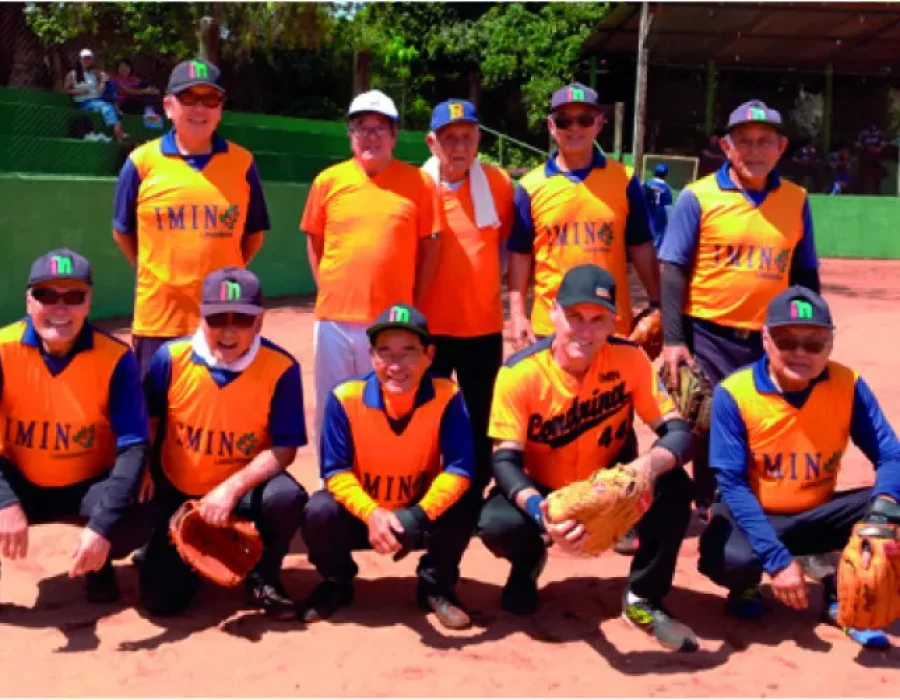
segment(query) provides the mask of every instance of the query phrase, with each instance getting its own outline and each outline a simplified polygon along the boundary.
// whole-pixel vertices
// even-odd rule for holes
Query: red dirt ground
[[[149,620],[134,606],[137,580],[129,562],[118,566],[124,596],[120,604],[94,607],[83,602],[81,581],[69,580],[65,573],[78,531],[65,525],[34,528],[27,562],[4,562],[0,599],[2,694],[17,696],[359,696],[896,696],[900,681],[900,649],[884,653],[863,651],[833,628],[816,622],[820,609],[816,583],[810,610],[798,613],[771,602],[767,616],[759,622],[736,622],[722,615],[723,592],[696,572],[698,523],[694,522],[683,546],[669,603],[673,612],[697,630],[703,648],[693,656],[668,653],[619,618],[621,594],[630,559],[609,552],[598,560],[579,560],[554,553],[542,581],[542,610],[532,619],[516,619],[500,611],[497,600],[508,569],[474,540],[464,558],[459,593],[478,612],[474,629],[448,634],[414,607],[414,557],[395,564],[372,553],[358,554],[361,570],[356,603],[330,621],[305,628],[298,624],[273,623],[243,607],[240,592],[205,588],[189,615],[164,624]],[[858,369],[872,386],[895,425],[900,424],[900,379],[891,366],[897,358],[889,343],[899,333],[900,263],[825,261],[823,283],[839,327],[834,356]],[[265,320],[265,334],[297,355],[303,365],[308,417],[312,407],[312,320],[307,299],[276,304]],[[298,538],[285,566],[284,581],[295,597],[308,595],[318,579]],[[871,482],[873,471],[854,448],[840,476],[844,487]],[[312,448],[306,448],[291,469],[310,491],[319,486]],[[900,624],[892,628],[894,644],[900,644]]]

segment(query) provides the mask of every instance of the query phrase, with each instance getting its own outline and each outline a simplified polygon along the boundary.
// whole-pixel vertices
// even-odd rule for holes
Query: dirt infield
[[[697,631],[703,648],[693,656],[668,653],[619,618],[621,596],[630,559],[610,552],[598,560],[579,560],[554,553],[542,581],[542,609],[531,619],[517,619],[499,610],[499,592],[509,569],[474,540],[463,561],[460,596],[478,612],[473,630],[448,634],[414,607],[414,557],[396,564],[369,553],[357,555],[362,569],[355,604],[329,622],[312,625],[273,623],[242,607],[241,593],[205,587],[188,616],[172,621],[149,620],[136,608],[136,576],[129,562],[118,566],[124,596],[119,604],[94,607],[83,602],[82,582],[69,580],[65,574],[78,532],[66,526],[41,526],[32,530],[27,562],[4,562],[0,592],[0,673],[3,695],[24,696],[336,696],[859,696],[896,697],[900,683],[900,650],[864,652],[834,628],[815,622],[821,610],[816,583],[810,609],[799,613],[776,604],[766,590],[770,610],[761,622],[736,622],[723,615],[723,592],[696,572],[698,522],[694,522],[682,549],[669,608]],[[900,425],[900,378],[893,368],[897,355],[888,342],[899,333],[900,263],[825,261],[822,280],[838,326],[835,357],[861,371],[895,425]],[[302,363],[308,418],[312,408],[312,320],[307,299],[275,304],[265,321],[265,334],[294,353]],[[286,564],[285,583],[295,597],[306,596],[318,580],[298,537]],[[841,472],[841,486],[871,483],[873,472],[854,447]],[[291,470],[311,491],[319,486],[313,449],[304,449]],[[900,644],[900,624],[892,629],[894,644]]]

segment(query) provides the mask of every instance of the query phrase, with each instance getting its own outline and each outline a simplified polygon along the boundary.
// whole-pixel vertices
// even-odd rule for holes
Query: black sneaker
[[[352,583],[345,583],[330,580],[326,580],[319,584],[310,596],[300,606],[299,617],[304,622],[309,623],[330,618],[334,613],[352,602],[354,593]]]
[[[278,620],[293,620],[297,618],[297,605],[288,595],[279,581],[268,582],[258,577],[248,577],[247,584],[247,592],[248,602],[253,606],[264,610],[267,615]]]
[[[627,622],[651,635],[664,647],[670,650],[685,652],[693,652],[699,650],[699,643],[694,633],[688,626],[672,617],[662,606],[643,599],[631,604],[627,603],[627,591],[623,601],[623,611],[622,616]]]
[[[501,600],[501,605],[504,610],[516,615],[530,615],[536,612],[539,603],[538,594],[537,580],[545,568],[547,561],[547,553],[545,549],[536,566],[530,570],[513,564],[509,577],[502,591]]]
[[[417,602],[420,609],[424,611],[433,611],[442,625],[447,628],[457,630],[466,629],[471,626],[471,617],[454,592],[429,590],[420,583],[417,589]]]
[[[99,571],[89,572],[85,575],[86,594],[86,598],[88,602],[100,604],[116,602],[119,598],[120,594],[115,571],[110,561],[107,561]]]

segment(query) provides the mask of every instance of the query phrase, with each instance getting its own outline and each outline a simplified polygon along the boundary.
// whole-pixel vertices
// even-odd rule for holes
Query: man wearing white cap
[[[318,289],[315,308],[316,324],[314,332],[315,428],[319,436],[325,399],[333,386],[352,376],[370,371],[371,363],[366,329],[383,309],[398,303],[419,304],[436,270],[439,250],[439,220],[434,180],[418,168],[392,158],[397,135],[398,112],[392,100],[380,91],[374,90],[358,95],[350,105],[348,131],[353,158],[330,167],[314,178],[299,227],[307,236],[309,261]]]

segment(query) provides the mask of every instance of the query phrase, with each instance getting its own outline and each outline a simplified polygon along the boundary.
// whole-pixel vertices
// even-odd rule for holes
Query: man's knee
[[[487,549],[499,557],[510,558],[519,552],[529,550],[542,545],[538,528],[519,509],[502,495],[495,494],[488,499],[482,509],[477,522],[477,533]]]
[[[698,570],[713,581],[730,589],[748,588],[758,583],[762,574],[761,563],[742,534],[734,532],[731,523],[723,518],[714,518],[700,536],[699,546]]]
[[[302,532],[304,540],[309,544],[317,540],[319,533],[327,534],[340,518],[342,514],[343,508],[328,490],[321,490],[316,492],[310,497],[306,506],[302,520]]]
[[[261,504],[262,517],[267,522],[279,528],[291,527],[293,532],[299,527],[309,496],[303,487],[289,474],[283,473],[277,475],[266,484],[262,491]]]

